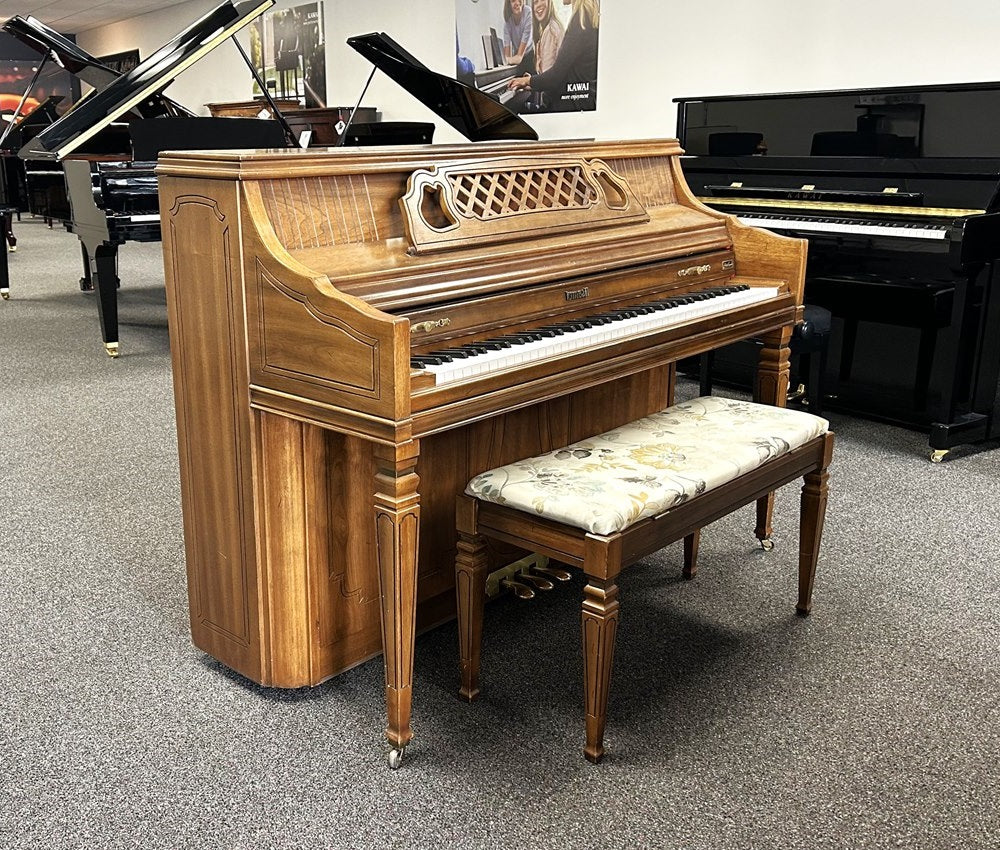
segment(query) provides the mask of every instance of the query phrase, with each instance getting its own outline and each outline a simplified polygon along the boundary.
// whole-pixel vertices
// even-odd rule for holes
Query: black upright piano
[[[737,216],[744,222],[810,240],[805,302],[829,309],[834,317],[823,404],[834,409],[928,431],[933,460],[940,460],[951,447],[1000,438],[1000,289],[996,280],[1000,243],[1000,82],[751,95],[677,98],[677,134],[687,154],[682,163],[689,184],[706,204]],[[716,359],[716,378],[740,380],[750,352],[733,349]]]
[[[283,147],[288,143],[282,123],[257,119],[197,117],[160,94],[179,73],[273,5],[274,0],[235,0],[216,7],[124,75],[114,74],[21,148],[18,155],[30,163],[62,163],[69,202],[67,228],[79,236],[85,257],[85,279],[97,292],[101,331],[106,351],[113,357],[119,354],[117,311],[117,250],[125,241],[152,241],[160,239],[158,201],[154,169],[158,152],[167,149],[198,149]],[[55,35],[50,30],[41,44],[49,43]]]

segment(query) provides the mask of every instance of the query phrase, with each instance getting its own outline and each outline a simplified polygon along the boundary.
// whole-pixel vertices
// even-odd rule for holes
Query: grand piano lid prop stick
[[[152,94],[166,87],[174,78],[274,4],[274,0],[244,0],[236,3],[227,2],[214,9],[144,60],[132,70],[85,99],[86,110],[73,109],[23,147],[18,154],[25,159],[61,159],[82,149],[86,142]]]

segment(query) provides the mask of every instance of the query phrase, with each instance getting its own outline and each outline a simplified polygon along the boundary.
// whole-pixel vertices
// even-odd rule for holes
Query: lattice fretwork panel
[[[455,174],[449,178],[456,208],[462,215],[484,221],[525,211],[586,208],[594,204],[598,198],[596,189],[586,179],[581,166]]]
[[[648,214],[624,178],[599,159],[568,158],[539,164],[539,160],[509,158],[420,169],[411,175],[401,205],[412,252],[438,251],[450,248],[548,236],[568,232],[585,232],[593,228],[648,222]]]

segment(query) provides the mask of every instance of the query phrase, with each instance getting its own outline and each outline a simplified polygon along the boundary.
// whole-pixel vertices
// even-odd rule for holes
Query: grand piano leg
[[[5,250],[0,249],[0,299],[9,300],[9,268],[7,255]]]
[[[7,248],[12,252],[16,250],[17,240],[13,232],[12,224],[13,220],[14,208],[7,208],[2,214],[2,225]]]
[[[790,370],[790,343],[793,327],[787,326],[762,337],[763,345],[759,353],[755,394],[755,400],[761,403],[782,407],[786,407]],[[765,550],[773,549],[772,532],[772,520],[774,500],[773,492],[757,501],[755,535]]]
[[[412,736],[410,724],[416,608],[416,585],[420,514],[418,484],[419,480],[415,471],[419,450],[417,441],[393,445],[377,444],[374,450],[376,469],[374,502],[377,556],[380,582],[382,639],[385,668],[388,723],[386,735],[393,748],[389,755],[389,766],[396,769],[402,762],[405,747]]]
[[[101,331],[105,348],[109,356],[117,357],[119,353],[118,334],[117,289],[117,246],[101,243],[94,249],[93,275],[98,301],[98,307]]]

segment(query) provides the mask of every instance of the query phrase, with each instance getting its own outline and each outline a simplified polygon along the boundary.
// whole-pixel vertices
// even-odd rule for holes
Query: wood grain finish
[[[803,616],[809,613],[828,496],[828,467],[832,459],[834,436],[829,432],[726,483],[678,505],[658,516],[644,519],[613,535],[600,535],[491,502],[482,502],[463,494],[458,497],[456,519],[463,550],[455,564],[461,588],[458,598],[462,640],[461,651],[462,696],[478,695],[483,605],[476,582],[463,580],[470,571],[483,570],[481,553],[491,539],[504,541],[582,569],[587,578],[581,612],[585,706],[585,757],[594,764],[602,759],[612,663],[619,618],[618,577],[622,570],[670,543],[683,538],[685,551],[683,575],[690,579],[695,573],[699,529],[751,502],[761,500],[781,486],[803,476],[805,482],[801,498],[797,612]]]
[[[293,151],[176,152],[161,156],[159,172],[193,633],[196,645],[256,682],[281,687],[312,685],[384,651],[386,670],[387,738],[398,748],[410,738],[414,633],[454,613],[456,540],[453,500],[473,474],[642,417],[670,403],[676,358],[792,324],[800,313],[802,252],[797,241],[753,236],[692,198],[676,168],[677,142],[665,141],[532,143]],[[779,297],[749,308],[445,386],[410,365],[410,355],[686,291],[700,285],[738,280],[778,287]],[[400,202],[418,172],[468,173],[484,161],[497,171],[551,170],[582,161],[606,199],[588,220],[586,206],[505,199],[505,216],[529,214],[517,240],[488,244],[474,240],[421,253],[408,234]],[[519,551],[503,542],[470,557],[469,575]]]

